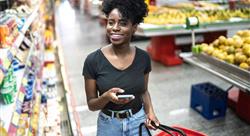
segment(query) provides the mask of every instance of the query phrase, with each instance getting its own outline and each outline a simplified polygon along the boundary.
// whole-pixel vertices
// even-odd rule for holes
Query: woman
[[[147,14],[147,7],[143,0],[104,0],[102,5],[103,11],[107,18],[106,32],[111,44],[99,49],[88,55],[85,61],[83,71],[85,82],[85,88],[88,106],[91,111],[101,110],[98,117],[97,134],[99,136],[133,136],[138,135],[140,122],[141,123],[145,122],[146,126],[151,129],[155,128],[149,123],[153,120],[156,124],[160,124],[155,115],[148,90],[148,83],[149,73],[151,70],[151,64],[149,55],[144,51],[136,47],[130,46],[130,43],[132,36],[135,32],[139,23],[143,21],[143,19]],[[134,95],[134,98],[126,99],[118,99],[117,94],[130,94]],[[143,135],[148,135],[144,127],[143,131]]]

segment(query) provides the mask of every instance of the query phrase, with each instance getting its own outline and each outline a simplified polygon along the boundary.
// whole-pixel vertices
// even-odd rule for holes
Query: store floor
[[[155,111],[162,124],[171,125],[169,126],[176,124],[208,134],[210,136],[245,136],[250,134],[250,125],[239,119],[232,110],[228,108],[225,117],[211,120],[207,120],[190,108],[190,92],[191,85],[208,81],[225,89],[226,89],[231,85],[213,75],[186,63],[173,67],[167,67],[159,63],[152,61],[152,71],[150,75],[149,85],[149,89],[152,99]],[[96,133],[96,120],[98,112],[93,112],[89,111],[86,105],[86,99],[83,78],[81,74],[84,60],[89,53],[105,45],[105,36],[103,28],[99,24],[98,20],[85,15],[77,10],[73,10],[67,1],[63,1],[56,11],[57,31],[59,35],[58,39],[60,40],[63,49],[68,78],[76,106],[76,110],[79,115],[81,127],[81,130],[84,136],[94,136]],[[132,44],[140,48],[145,49],[149,42],[150,41],[132,42]]]

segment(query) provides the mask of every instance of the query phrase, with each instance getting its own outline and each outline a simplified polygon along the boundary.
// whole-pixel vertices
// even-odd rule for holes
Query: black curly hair
[[[124,19],[126,19],[131,20],[132,24],[138,24],[144,20],[144,17],[146,17],[148,13],[148,9],[146,3],[145,4],[144,0],[103,0],[102,6],[102,10],[104,14],[105,14],[107,18],[109,14],[113,9],[117,8],[121,13]]]

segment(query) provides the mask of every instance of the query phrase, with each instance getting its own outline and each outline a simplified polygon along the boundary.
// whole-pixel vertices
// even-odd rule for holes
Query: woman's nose
[[[119,23],[115,23],[115,24],[112,29],[114,31],[119,31],[120,29]]]

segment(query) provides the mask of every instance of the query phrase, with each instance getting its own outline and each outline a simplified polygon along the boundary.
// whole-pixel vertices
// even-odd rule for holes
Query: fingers
[[[145,122],[146,126],[150,129],[156,130],[157,128],[152,125],[153,122],[156,126],[158,126],[160,125],[159,119],[158,121],[157,117],[153,116],[155,117],[150,116],[149,118],[149,115]]]
[[[146,119],[145,123],[147,128],[155,130],[157,129],[153,126],[152,126],[151,122],[153,121],[149,119]]]
[[[114,88],[114,92],[117,93],[123,93],[126,92],[122,89],[118,88]]]

